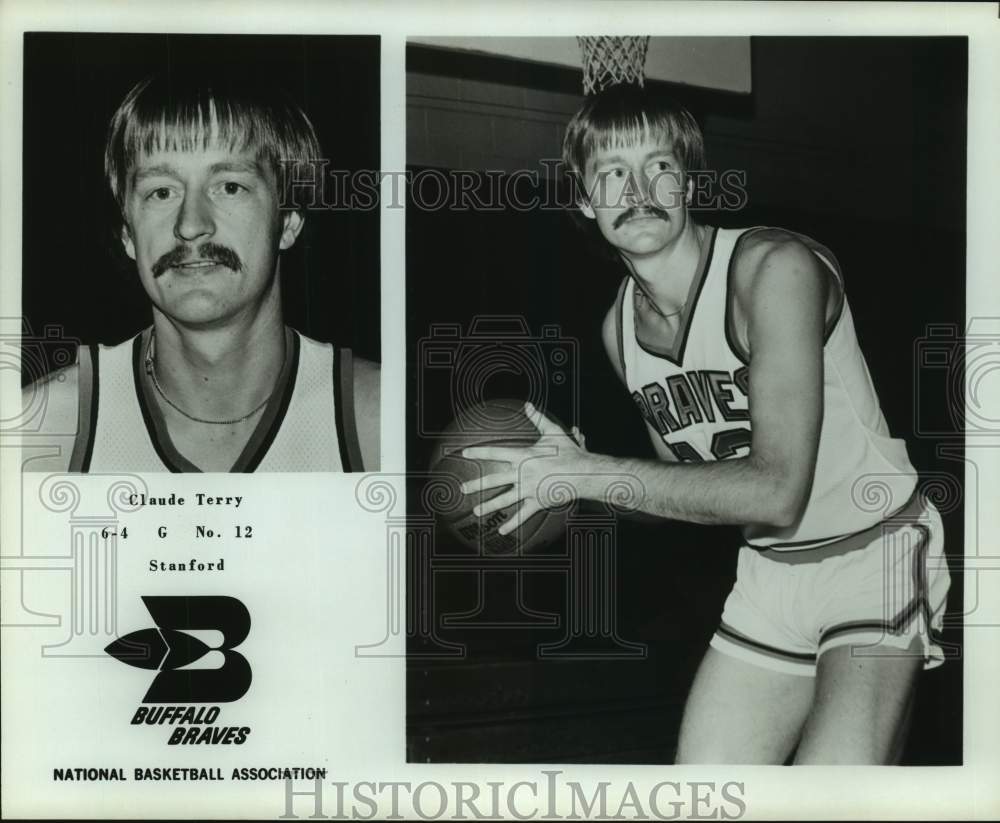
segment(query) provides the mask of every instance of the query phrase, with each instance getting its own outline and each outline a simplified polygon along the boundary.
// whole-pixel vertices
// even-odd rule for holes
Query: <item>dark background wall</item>
[[[842,264],[857,329],[892,433],[905,439],[917,469],[962,483],[962,463],[937,454],[942,443],[961,445],[960,438],[923,436],[932,418],[957,432],[944,390],[917,392],[916,356],[929,324],[965,323],[966,41],[960,38],[752,38],[753,93],[747,97],[680,87],[672,89],[704,124],[710,168],[745,170],[750,199],[740,212],[703,212],[705,222],[729,226],[772,224],[808,234],[833,249]],[[551,323],[575,350],[579,404],[566,391],[552,391],[547,410],[583,428],[591,450],[617,454],[652,455],[640,418],[605,360],[598,328],[623,274],[620,266],[561,209],[516,209],[502,189],[520,169],[538,172],[537,180],[516,183],[521,200],[566,198],[538,158],[558,158],[563,127],[580,103],[578,72],[412,46],[408,51],[408,166],[426,188],[411,187],[407,220],[408,459],[411,470],[425,469],[436,439],[426,433],[443,427],[455,411],[448,385],[422,368],[419,354],[436,325],[457,323],[465,332],[476,315],[522,315],[533,333]],[[529,618],[518,628],[482,628],[484,620],[499,603],[522,603],[525,611],[566,614],[567,596],[555,574],[494,575],[485,595],[476,572],[438,574],[432,599],[414,597],[416,581],[428,577],[429,567],[411,568],[411,610],[437,632],[437,641],[416,630],[410,648],[429,656],[410,660],[408,684],[409,757],[418,761],[671,762],[684,697],[734,578],[737,531],[676,524],[649,526],[622,521],[618,525],[617,628],[622,638],[647,645],[645,657],[625,660],[539,660],[537,644],[559,640],[562,630]],[[961,763],[961,660],[923,676],[906,763]],[[466,169],[498,172],[476,178],[473,194],[499,208],[421,208],[438,178]],[[945,512],[947,547],[954,560],[963,550],[961,502]],[[954,572],[946,641],[959,648],[961,585]],[[482,390],[486,396],[524,396],[524,376],[507,375]],[[433,659],[439,641],[465,644],[462,657]],[[436,551],[444,555],[459,551],[439,530]]]
[[[151,322],[151,311],[132,264],[121,252],[115,233],[115,207],[103,177],[103,155],[108,124],[119,103],[138,80],[172,66],[225,64],[229,69],[276,82],[303,108],[315,126],[331,170],[352,172],[379,169],[379,41],[377,37],[331,37],[30,33],[25,36],[24,77],[23,314],[33,333],[41,335],[46,325],[60,328],[60,334],[88,342],[118,343]],[[281,256],[286,322],[312,337],[355,348],[360,355],[379,360],[379,201],[368,196],[369,208],[309,210],[305,230],[293,248]]]

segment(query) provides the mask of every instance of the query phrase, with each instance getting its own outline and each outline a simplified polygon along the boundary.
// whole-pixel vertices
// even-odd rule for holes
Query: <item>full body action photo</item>
[[[922,496],[904,442],[891,436],[858,341],[839,265],[832,251],[808,237],[773,227],[724,229],[698,223],[691,207],[696,173],[705,170],[703,135],[692,115],[669,99],[631,84],[617,84],[589,98],[567,126],[562,159],[580,184],[579,208],[626,264],[628,272],[600,330],[612,366],[641,411],[659,460],[637,460],[594,454],[535,409],[525,407],[543,437],[532,448],[474,447],[462,452],[467,458],[506,461],[511,469],[465,483],[466,493],[512,486],[478,507],[481,517],[520,501],[520,508],[499,530],[509,533],[546,505],[546,479],[572,477],[578,499],[604,500],[608,475],[629,475],[641,491],[637,509],[662,518],[742,527],[737,579],[685,703],[676,758],[679,763],[893,763],[900,757],[918,672],[943,660],[934,636],[941,628],[949,582],[940,516]],[[867,504],[866,486],[876,480],[889,503],[880,509]],[[664,525],[664,551],[670,552],[669,525]]]

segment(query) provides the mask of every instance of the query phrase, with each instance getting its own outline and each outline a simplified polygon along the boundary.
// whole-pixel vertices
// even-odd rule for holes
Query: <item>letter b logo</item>
[[[159,672],[142,700],[146,703],[217,703],[237,701],[248,691],[253,676],[247,660],[233,649],[245,640],[250,630],[250,615],[243,603],[234,598],[225,596],[144,596],[142,599],[158,628],[136,631],[109,644],[104,651],[120,661],[140,668],[155,669]],[[218,651],[224,656],[223,666],[212,669],[184,669],[180,668],[198,660],[210,651]],[[214,649],[184,630],[213,630],[222,633],[222,642]]]

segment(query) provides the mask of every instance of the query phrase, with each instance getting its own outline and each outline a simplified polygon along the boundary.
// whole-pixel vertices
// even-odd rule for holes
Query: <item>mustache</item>
[[[645,206],[636,206],[630,207],[616,218],[613,224],[613,228],[616,229],[629,220],[638,217],[655,217],[665,220],[669,220],[669,216],[665,210],[661,209],[654,205],[649,205]]]
[[[187,246],[180,245],[160,257],[151,268],[154,278],[159,278],[169,269],[183,264],[192,260],[207,260],[227,267],[237,272],[243,269],[242,262],[236,252],[224,246],[210,242],[205,242],[195,251]]]

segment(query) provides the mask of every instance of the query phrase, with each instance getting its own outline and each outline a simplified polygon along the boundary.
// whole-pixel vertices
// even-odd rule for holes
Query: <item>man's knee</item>
[[[813,678],[773,671],[741,661],[710,648],[699,670],[684,709],[675,762],[690,764],[783,763],[794,747],[812,699]]]
[[[814,704],[806,723],[795,760],[796,764],[886,764],[898,758],[908,710],[922,659],[917,653],[918,645],[914,644],[906,654],[888,650],[885,655],[856,655],[850,646],[834,648],[820,656],[817,669],[817,686]]]

